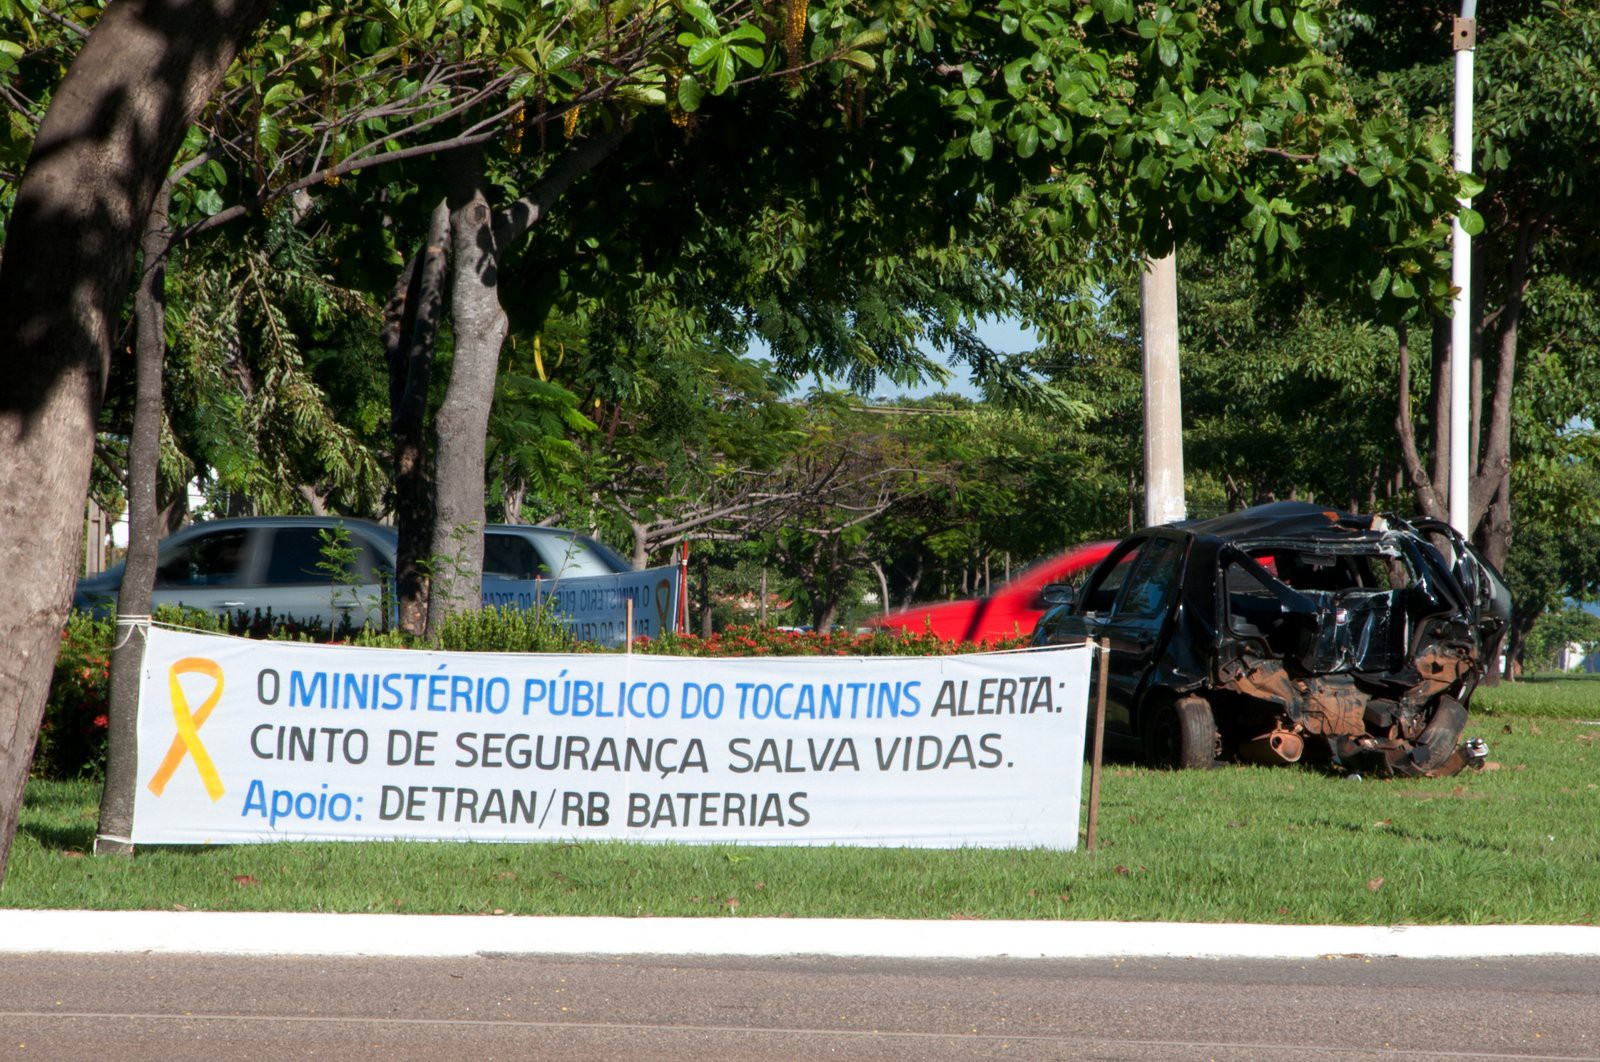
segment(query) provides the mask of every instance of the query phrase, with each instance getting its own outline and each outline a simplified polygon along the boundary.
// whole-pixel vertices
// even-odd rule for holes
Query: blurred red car
[[[887,614],[869,621],[873,627],[905,630],[916,635],[928,629],[943,640],[955,642],[995,641],[1029,635],[1046,607],[1041,591],[1047,584],[1073,581],[1091,569],[1110,552],[1115,542],[1103,541],[1081,545],[1034,565],[987,597],[920,605]]]

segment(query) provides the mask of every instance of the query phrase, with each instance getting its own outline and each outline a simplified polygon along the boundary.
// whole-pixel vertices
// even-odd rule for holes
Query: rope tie
[[[119,632],[119,637],[113,647],[113,651],[121,649],[133,635],[136,630],[147,634],[152,621],[151,615],[145,614],[120,615],[116,618],[115,625]],[[122,628],[127,628],[126,633],[122,632]]]

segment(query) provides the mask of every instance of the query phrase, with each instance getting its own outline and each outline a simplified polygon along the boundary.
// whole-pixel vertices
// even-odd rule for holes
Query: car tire
[[[1145,729],[1144,742],[1147,762],[1153,767],[1169,769],[1210,769],[1216,762],[1218,735],[1210,703],[1200,697],[1188,696],[1173,701],[1165,700],[1156,704]]]

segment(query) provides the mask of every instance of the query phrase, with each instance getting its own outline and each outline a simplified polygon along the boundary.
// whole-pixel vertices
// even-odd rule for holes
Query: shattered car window
[[[1172,589],[1182,556],[1181,543],[1167,539],[1152,539],[1139,553],[1139,559],[1130,577],[1117,612],[1120,617],[1144,617],[1158,614],[1168,597],[1168,591]]]
[[[1265,637],[1281,626],[1284,612],[1283,606],[1269,584],[1268,569],[1258,566],[1247,566],[1236,561],[1226,567],[1224,580],[1229,630],[1239,635]]]
[[[1083,601],[1083,611],[1091,613],[1100,613],[1109,612],[1116,601],[1118,595],[1142,550],[1137,549],[1124,554],[1104,577],[1087,588]]]

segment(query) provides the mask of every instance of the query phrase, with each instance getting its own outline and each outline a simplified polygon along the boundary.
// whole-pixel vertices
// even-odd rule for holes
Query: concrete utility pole
[[[1182,445],[1182,426],[1177,307],[1176,247],[1161,259],[1147,259],[1141,281],[1141,318],[1143,363],[1145,503],[1145,526],[1154,526],[1186,518]]]
[[[1449,435],[1450,439],[1449,495],[1449,523],[1464,537],[1470,537],[1469,473],[1472,457],[1470,433],[1471,297],[1471,242],[1457,215],[1452,224],[1452,285],[1456,289],[1452,320]],[[1470,173],[1473,124],[1473,76],[1475,37],[1475,0],[1463,0],[1460,17],[1454,21],[1453,34],[1455,65],[1453,133],[1455,166],[1460,173]],[[1464,197],[1458,201],[1462,209],[1470,208],[1471,200]]]

